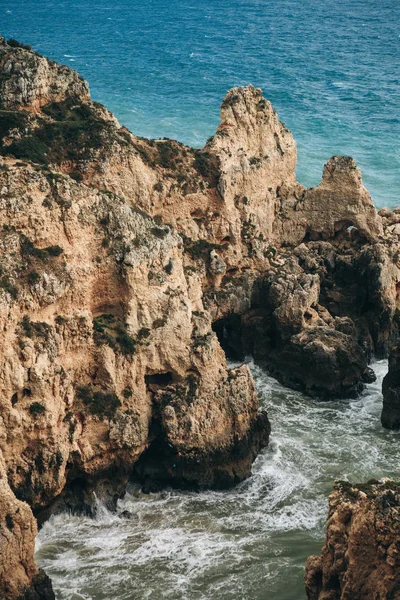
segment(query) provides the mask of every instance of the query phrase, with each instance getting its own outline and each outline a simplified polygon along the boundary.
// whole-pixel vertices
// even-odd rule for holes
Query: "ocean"
[[[96,519],[65,514],[53,517],[42,527],[37,540],[36,561],[52,579],[57,600],[305,600],[304,583],[304,564],[310,554],[319,554],[324,542],[329,493],[336,478],[357,482],[387,476],[399,481],[400,471],[398,456],[399,433],[384,430],[380,424],[382,378],[387,371],[387,360],[372,364],[378,380],[369,386],[359,399],[348,401],[319,402],[283,387],[258,367],[250,363],[262,404],[267,409],[272,428],[270,444],[255,460],[252,477],[230,491],[194,493],[169,490],[148,495],[132,486],[113,514],[100,504]]]
[[[71,66],[89,81],[93,99],[103,103],[135,134],[150,138],[169,137],[200,148],[219,123],[219,106],[227,90],[234,86],[252,84],[261,88],[293,133],[298,145],[298,180],[306,186],[315,186],[320,181],[323,165],[333,154],[352,155],[362,170],[364,182],[378,207],[400,205],[400,2],[396,0],[227,0],[119,0],[0,0],[0,34],[29,44],[48,57]]]

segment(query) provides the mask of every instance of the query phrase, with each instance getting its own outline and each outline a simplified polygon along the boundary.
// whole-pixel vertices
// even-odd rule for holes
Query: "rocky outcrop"
[[[295,181],[296,148],[294,140],[260,90],[250,86],[229,91],[221,106],[221,124],[202,150],[194,150],[172,140],[146,140],[133,136],[102,106],[90,100],[88,85],[77,74],[38,55],[25,46],[0,39],[0,336],[2,357],[0,372],[0,444],[10,498],[21,505],[28,529],[34,523],[31,511],[42,520],[55,510],[78,509],[90,513],[95,488],[112,505],[123,494],[129,476],[141,481],[148,491],[165,484],[195,488],[225,488],[249,476],[252,459],[269,440],[268,417],[259,411],[256,391],[247,367],[228,369],[224,350],[236,357],[250,353],[285,383],[319,397],[354,396],[373,375],[367,365],[371,354],[384,354],[397,334],[400,278],[399,234],[396,211],[376,212],[353,159],[334,156],[325,166],[321,185],[308,190]],[[34,567],[31,542],[26,538],[27,565],[16,585],[22,591],[31,580],[38,591],[46,582]],[[11,600],[18,592],[7,588],[7,577],[0,574],[0,591]],[[9,535],[14,563],[25,561]]]
[[[244,438],[252,458],[262,445],[257,438],[252,449],[252,431],[258,430],[258,401],[247,367],[228,373],[224,355],[201,303],[201,287],[192,279],[190,289],[183,268],[181,239],[171,227],[163,226],[115,196],[98,192],[63,176],[56,177],[8,162],[0,174],[2,188],[9,190],[2,198],[3,229],[0,236],[3,249],[15,247],[15,254],[4,251],[1,259],[4,366],[2,380],[2,420],[7,433],[0,442],[7,465],[10,484],[18,496],[27,501],[36,511],[44,507],[64,489],[66,482],[79,478],[87,481],[113,469],[122,471],[127,478],[139,457],[152,441],[152,421],[158,418],[157,394],[165,388],[170,391],[169,401],[163,400],[163,412],[168,406],[180,415],[174,437],[170,428],[168,442],[188,447],[194,459],[223,450],[228,458],[231,449]],[[242,476],[248,475],[251,459],[242,471]]]
[[[399,600],[400,593],[400,485],[391,481],[383,480],[354,486],[346,482],[336,482],[329,500],[329,513],[327,525],[326,543],[320,556],[312,556],[307,561],[305,579],[308,600]]]
[[[12,598],[20,598],[24,600],[55,600],[50,581],[43,571],[38,570],[33,558],[35,538],[37,531],[36,521],[28,505],[24,502],[17,500],[8,483],[7,478],[6,465],[0,453],[0,589],[1,597],[5,599]]]
[[[371,242],[377,241],[383,232],[382,222],[374,206],[370,195],[362,183],[361,173],[354,160],[350,157],[335,156],[331,158],[323,168],[322,181],[318,186],[304,191],[299,198],[299,192],[294,197],[291,188],[281,190],[283,215],[286,211],[295,210],[290,216],[290,220],[281,217],[281,234],[285,240],[289,240],[296,245],[307,240],[317,240],[334,241],[343,240],[351,233],[352,237]]]
[[[382,386],[383,400],[383,407],[381,415],[381,419],[382,425],[386,428],[394,430],[400,430],[400,350],[399,346],[394,346],[391,350],[389,357],[389,370],[383,380]]]
[[[229,371],[227,380],[218,386],[210,388],[210,393],[214,393],[212,405],[205,406],[204,393],[202,398],[193,377],[188,380],[184,386],[169,386],[163,390],[158,390],[153,398],[159,412],[153,418],[150,435],[152,440],[149,447],[141,456],[135,467],[136,474],[148,490],[161,485],[172,485],[180,487],[199,489],[207,487],[220,489],[232,486],[247,477],[252,462],[258,453],[268,442],[270,427],[266,414],[259,412],[254,420],[254,414],[258,405],[254,384],[249,378],[247,368],[243,366],[238,369]],[[217,446],[215,439],[220,440]]]
[[[321,261],[318,250],[323,254],[328,250],[323,246],[319,249],[314,246],[312,254],[304,245],[295,249],[295,255],[265,277],[256,301],[258,306],[246,314],[243,330],[245,338],[245,345],[251,353],[267,364],[270,371],[287,385],[304,390],[311,395],[322,397],[337,397],[354,395],[362,389],[362,383],[368,372],[366,355],[359,343],[354,322],[349,316],[333,316],[322,303],[322,293],[323,277],[322,269],[308,268],[310,262],[319,265],[312,256],[315,253]]]
[[[67,67],[47,59],[32,51],[30,47],[11,40],[7,43],[4,38],[0,38],[0,95],[1,109],[25,109],[38,110],[43,106],[51,102],[60,102],[72,97],[84,101],[89,100],[89,89],[87,83],[78,74]]]
[[[284,254],[276,254],[275,263],[253,293],[252,304],[242,320],[243,344],[246,350],[265,363],[276,376],[288,385],[300,388],[312,395],[332,397],[350,396],[360,391],[370,376],[367,363],[371,356],[384,356],[397,334],[396,301],[395,296],[398,268],[390,249],[381,243],[350,245],[350,238],[347,243],[339,244],[321,241],[303,243]]]

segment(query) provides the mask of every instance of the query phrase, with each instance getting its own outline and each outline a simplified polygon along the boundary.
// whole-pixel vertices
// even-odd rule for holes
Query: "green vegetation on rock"
[[[114,418],[117,409],[121,406],[121,402],[115,393],[109,392],[94,391],[91,386],[77,386],[77,397],[82,400],[83,404],[88,407],[90,413],[97,416],[102,419],[105,418]]]

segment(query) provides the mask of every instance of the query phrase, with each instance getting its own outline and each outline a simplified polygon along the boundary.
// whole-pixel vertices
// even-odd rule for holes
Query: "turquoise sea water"
[[[303,184],[313,186],[320,180],[323,163],[333,154],[349,154],[355,157],[377,206],[395,206],[400,203],[400,1],[395,0],[199,0],[42,0],[0,0],[0,33],[6,37],[15,37],[50,57],[77,69],[90,83],[93,98],[107,105],[127,127],[137,134],[148,137],[171,137],[200,148],[218,125],[219,104],[228,88],[251,83],[262,88],[296,138],[299,154],[297,174]]]

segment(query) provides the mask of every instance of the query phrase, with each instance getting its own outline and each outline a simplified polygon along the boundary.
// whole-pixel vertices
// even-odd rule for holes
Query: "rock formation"
[[[296,149],[294,140],[261,92],[252,86],[230,90],[221,106],[221,126],[201,151],[170,140],[145,140],[130,133],[103,106],[91,101],[87,84],[77,74],[32,52],[28,47],[0,38],[0,348],[0,449],[4,462],[4,494],[19,507],[31,535],[16,540],[8,533],[11,561],[25,566],[14,590],[8,587],[5,564],[0,567],[0,593],[11,600],[29,584],[46,587],[32,560],[33,513],[41,519],[60,507],[91,511],[93,489],[99,490],[111,505],[123,494],[128,477],[134,476],[149,490],[165,483],[197,489],[229,487],[249,475],[252,459],[267,443],[270,429],[266,413],[259,412],[257,395],[248,367],[228,369],[224,350],[236,357],[250,352],[284,383],[321,397],[353,396],[374,376],[367,365],[371,354],[385,354],[396,335],[400,269],[398,212],[382,211],[378,215],[352,158],[334,157],[325,166],[321,185],[308,190],[295,180]],[[7,528],[7,514],[0,514],[2,529]]]
[[[21,598],[21,600],[50,600],[54,599],[50,581],[43,571],[38,570],[33,558],[35,537],[37,532],[36,521],[29,506],[24,502],[17,500],[8,483],[7,478],[6,463],[0,454],[0,521],[1,525],[0,546],[0,552],[1,598]]]
[[[352,485],[346,482],[336,482],[329,500],[329,513],[327,525],[326,543],[320,556],[313,556],[308,559],[306,567],[306,590],[308,600],[400,600],[400,485],[391,481],[375,481],[362,485]]]
[[[389,370],[383,380],[382,388],[383,396],[383,407],[381,417],[381,421],[383,426],[389,429],[398,430],[400,429],[400,349],[398,345],[392,348],[389,357]]]

